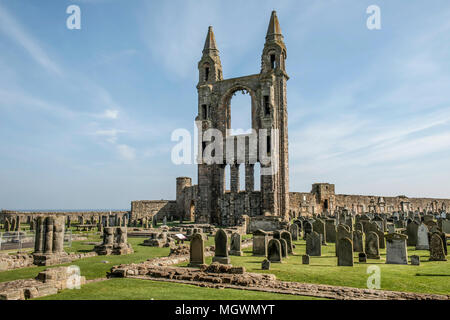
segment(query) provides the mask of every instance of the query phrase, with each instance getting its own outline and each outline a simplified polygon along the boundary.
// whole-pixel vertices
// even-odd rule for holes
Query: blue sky
[[[337,193],[450,197],[450,4],[447,0],[413,1],[340,0],[336,1],[305,0],[281,1],[144,1],[94,0],[50,1],[0,0],[0,207],[11,209],[129,208],[131,200],[175,198],[175,177],[191,175],[196,183],[196,165],[173,165],[170,159],[172,146],[171,132],[179,127],[193,131],[193,122],[197,109],[197,68],[208,26],[213,25],[225,78],[258,73],[260,69],[260,58],[271,10],[277,10],[287,49],[289,133],[290,191],[309,191],[313,182],[335,182]],[[81,30],[66,29],[66,9],[71,3],[81,7]],[[381,30],[368,30],[366,9],[371,3],[381,7]],[[244,120],[249,103],[243,96],[232,99],[232,110],[239,110]]]

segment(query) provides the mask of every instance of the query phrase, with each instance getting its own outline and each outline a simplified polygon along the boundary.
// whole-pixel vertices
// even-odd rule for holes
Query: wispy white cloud
[[[25,49],[33,59],[48,71],[55,74],[59,76],[63,75],[62,71],[58,64],[54,62],[54,59],[49,57],[45,51],[38,42],[27,33],[24,29],[15,19],[4,7],[0,5],[0,29],[3,33]]]
[[[119,144],[121,145],[117,145],[117,149],[119,154],[123,159],[128,160],[134,160],[136,157],[136,153],[135,149],[129,146],[124,144]]]

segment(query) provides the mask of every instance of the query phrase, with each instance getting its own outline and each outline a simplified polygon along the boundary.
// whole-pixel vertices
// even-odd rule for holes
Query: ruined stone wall
[[[88,221],[94,217],[98,222],[101,216],[116,215],[121,217],[129,213],[131,211],[66,211],[52,212],[30,211],[22,211],[6,210],[2,210],[0,213],[0,222],[3,223],[6,218],[12,218],[19,217],[21,223],[28,223],[31,218],[54,216],[58,216],[71,217],[71,222],[78,222],[78,217],[83,217],[83,221]]]
[[[374,212],[379,213],[386,212],[390,213],[396,211],[430,211],[437,212],[441,210],[448,212],[450,208],[450,199],[422,198],[410,198],[403,196],[391,197],[375,196],[371,195],[367,196],[361,195],[349,195],[337,194],[335,196],[336,202],[336,206],[341,207],[345,207],[358,213],[367,212]]]
[[[153,218],[156,214],[157,221],[162,221],[165,215],[169,219],[172,217],[177,218],[177,202],[172,200],[141,200],[139,201],[132,201],[131,206],[131,219]]]
[[[219,198],[218,202],[221,216],[220,215],[221,225],[224,226],[234,226],[240,224],[242,219],[242,216],[245,215],[252,217],[261,215],[261,192],[256,191],[252,192],[247,192],[243,191],[238,193],[230,192],[226,192],[223,196]]]
[[[308,215],[314,213],[316,213],[320,206],[317,202],[315,194],[302,192],[291,192],[289,197],[290,201],[289,212],[291,218]]]

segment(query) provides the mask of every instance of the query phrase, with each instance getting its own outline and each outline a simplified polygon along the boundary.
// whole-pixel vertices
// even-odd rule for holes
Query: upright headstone
[[[322,237],[322,245],[326,245],[326,231],[325,222],[321,219],[316,219],[313,224],[313,230],[320,234]]]
[[[302,255],[302,264],[309,265],[310,263],[310,256],[306,254],[304,255]]]
[[[288,245],[286,240],[282,238],[278,239],[280,242],[281,246],[281,250],[282,256],[283,258],[287,258],[288,256]]]
[[[268,237],[267,233],[262,230],[259,229],[254,232],[253,233],[253,255],[258,256],[267,256]]]
[[[353,230],[353,248],[354,252],[364,252],[363,239],[363,232],[359,230],[355,230],[354,232]]]
[[[262,270],[270,270],[270,261],[268,259],[264,259],[262,262]]]
[[[293,223],[294,224],[291,224],[289,228],[292,238],[293,241],[298,241],[299,239],[299,229],[297,224]]]
[[[355,230],[360,230],[358,231],[364,232],[363,225],[361,222],[356,222],[355,225]]]
[[[429,245],[428,226],[423,223],[421,223],[418,228],[417,233],[417,239],[416,246],[416,250],[429,250]]]
[[[368,259],[380,259],[379,248],[379,241],[377,233],[371,231],[366,235],[365,252],[366,253]]]
[[[307,235],[306,242],[306,253],[310,256],[321,256],[321,241],[320,236],[317,232],[313,231],[313,232]]]
[[[420,257],[417,255],[413,255],[410,257],[411,261],[411,265],[420,265]]]
[[[280,242],[278,239],[271,239],[268,243],[268,255],[267,257],[270,262],[275,263],[281,263],[282,261],[281,243]]]
[[[367,257],[366,253],[362,252],[361,251],[358,255],[358,261],[361,263],[366,263],[367,261]]]
[[[349,228],[349,227],[343,224],[339,224],[337,227],[336,239],[335,246],[335,254],[337,257],[338,253],[339,240],[343,238],[347,238],[352,239],[352,233]]]
[[[280,239],[284,239],[286,241],[287,249],[287,254],[293,254],[293,249],[292,238],[290,232],[283,230],[280,233]]]
[[[345,237],[346,238],[342,238],[338,239],[339,244],[338,247],[338,255],[337,253],[338,261],[338,266],[353,266],[353,246],[352,242],[349,238]]]
[[[212,260],[213,262],[217,262],[223,264],[230,264],[230,260],[228,252],[228,238],[226,233],[223,229],[219,229],[216,233],[215,238],[215,254]]]
[[[445,256],[444,248],[441,236],[439,233],[432,233],[430,239],[430,243],[429,247],[430,249],[430,256],[429,260],[432,261],[447,261],[446,257]]]
[[[191,267],[198,267],[201,265],[205,264],[204,242],[204,239],[202,233],[198,233],[193,235],[190,241],[190,261],[188,266]]]
[[[229,254],[235,256],[242,256],[243,254],[243,253],[241,249],[241,235],[238,233],[233,233],[231,237],[230,246],[230,250]]]
[[[303,223],[304,231],[304,238],[306,239],[307,234],[311,233],[312,231],[313,233],[313,228],[312,224],[308,221],[306,221]]]
[[[391,233],[386,236],[386,264],[408,264],[407,245],[407,236],[402,234],[396,233]]]
[[[387,227],[388,233],[395,233],[395,225],[393,223],[389,223],[388,225],[387,223]]]
[[[419,224],[415,221],[410,220],[406,228],[407,236],[408,236],[407,243],[408,246],[416,246],[417,240],[417,236]]]
[[[327,219],[326,222],[326,242],[329,242],[334,243],[336,240],[336,229],[335,220],[333,219]]]

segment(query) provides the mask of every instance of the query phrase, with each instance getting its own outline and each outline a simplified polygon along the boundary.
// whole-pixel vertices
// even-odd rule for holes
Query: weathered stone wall
[[[35,279],[24,279],[0,283],[0,300],[22,300],[36,298],[56,294],[60,291],[72,286],[72,285],[79,286],[84,285],[86,281],[85,277],[77,275],[75,280],[73,270],[69,267],[57,267],[55,268],[47,269],[39,273]]]
[[[173,200],[141,200],[139,201],[132,201],[131,206],[131,219],[153,218],[155,216],[158,221],[162,221],[165,215],[168,218],[172,217],[177,218],[177,202]]]
[[[4,271],[9,270],[24,268],[32,266],[35,266],[34,261],[34,256],[31,254],[13,254],[15,255],[7,254],[0,254],[0,271]],[[65,263],[81,259],[86,258],[97,256],[97,253],[93,252],[88,252],[84,253],[71,253],[64,256],[64,261],[58,263]]]
[[[24,211],[4,210],[0,210],[0,222],[3,223],[6,218],[12,218],[19,217],[21,223],[28,223],[31,218],[54,216],[62,216],[71,218],[72,223],[78,222],[78,218],[82,217],[84,221],[89,221],[94,217],[98,222],[102,216],[115,215],[121,217],[129,213],[129,211],[75,211],[77,212],[69,211],[52,212],[30,211]]]

